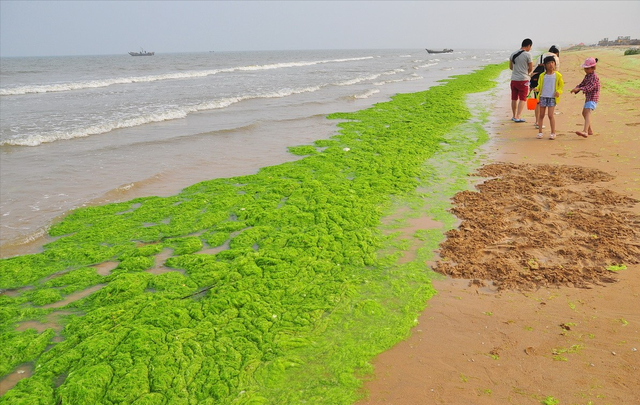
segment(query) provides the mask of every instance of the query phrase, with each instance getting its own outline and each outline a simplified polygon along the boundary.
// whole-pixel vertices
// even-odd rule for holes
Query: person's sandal
[[[552,133],[553,134],[550,134],[549,138],[550,140],[554,140],[556,138],[556,134]]]
[[[543,134],[542,133],[538,133],[537,136],[538,139],[542,139],[543,138]]]

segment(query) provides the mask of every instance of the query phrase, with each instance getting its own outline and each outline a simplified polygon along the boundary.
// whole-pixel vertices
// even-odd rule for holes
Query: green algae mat
[[[433,293],[427,261],[455,220],[447,212],[448,198],[468,184],[468,160],[486,137],[479,122],[473,123],[466,101],[468,94],[490,90],[505,67],[502,63],[446,80],[424,92],[396,95],[389,101],[355,113],[335,113],[328,118],[339,119],[339,133],[330,139],[290,148],[291,153],[303,156],[300,160],[262,169],[255,175],[200,182],[169,198],[147,197],[124,202],[75,210],[48,231],[54,239],[39,253],[0,260],[0,374],[7,382],[21,366],[32,371],[0,397],[0,404],[347,404],[362,398],[362,380],[372,374],[371,358],[405,338]],[[408,238],[396,232],[409,218],[426,214],[443,225],[441,229],[423,229]],[[413,240],[420,241],[414,258],[402,260]],[[399,207],[409,207],[405,216],[383,223]],[[103,263],[113,263],[112,271],[99,271]],[[92,292],[79,299],[69,299],[85,291]]]

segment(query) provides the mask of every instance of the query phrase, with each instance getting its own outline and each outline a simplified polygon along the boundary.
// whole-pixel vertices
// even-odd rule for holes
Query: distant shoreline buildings
[[[598,42],[598,46],[604,46],[627,45],[640,45],[640,39],[631,39],[630,36],[618,36],[617,39],[613,40],[608,40],[610,39],[606,38],[603,39]]]

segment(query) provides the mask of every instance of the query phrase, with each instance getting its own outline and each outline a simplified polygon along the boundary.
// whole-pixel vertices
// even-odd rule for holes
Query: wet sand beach
[[[563,52],[560,60],[566,88],[556,111],[557,139],[550,141],[547,119],[544,139],[537,139],[532,111],[524,111],[525,123],[512,123],[507,82],[502,85],[502,101],[496,107],[488,129],[492,139],[486,147],[488,158],[481,177],[479,192],[457,194],[453,211],[464,220],[441,246],[439,269],[460,278],[445,277],[432,283],[438,292],[428,303],[410,337],[375,359],[375,377],[364,385],[369,397],[358,404],[637,404],[640,385],[640,313],[637,307],[640,297],[640,146],[640,111],[637,90],[640,79],[640,57],[623,55],[624,49],[608,48]],[[581,111],[585,96],[569,93],[585,76],[580,64],[590,55],[600,59],[597,70],[602,86],[601,98],[592,121],[595,135],[584,139],[575,134],[583,125]],[[526,267],[515,265],[528,258]]]

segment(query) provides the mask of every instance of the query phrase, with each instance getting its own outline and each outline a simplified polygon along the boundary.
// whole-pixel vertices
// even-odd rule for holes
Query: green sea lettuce
[[[490,90],[504,63],[448,79],[424,92],[395,95],[392,100],[361,111],[331,114],[328,118],[341,120],[336,137],[289,149],[306,158],[262,169],[255,175],[200,182],[171,197],[146,197],[120,203],[76,209],[48,231],[56,239],[44,246],[43,253],[0,259],[0,289],[13,289],[11,296],[0,294],[0,375],[7,375],[20,364],[34,361],[35,371],[0,398],[0,404],[283,404],[287,403],[348,404],[361,397],[362,377],[372,372],[371,359],[407,336],[426,300],[434,294],[425,262],[453,222],[447,212],[449,197],[467,185],[468,166],[465,161],[486,137],[479,125],[466,123],[471,116],[466,98],[469,93]],[[410,239],[400,240],[397,233],[387,233],[381,219],[400,206],[423,211],[444,224],[442,229],[423,231]],[[19,322],[42,319],[61,310],[71,314],[60,318],[61,333],[53,329],[16,331]],[[45,306],[93,286],[92,294],[59,308]],[[119,263],[108,275],[100,276],[92,266],[106,261]],[[415,260],[399,260],[414,246],[412,240],[419,241]],[[158,256],[169,249],[173,256],[158,264]],[[161,275],[148,271],[161,264],[167,268]],[[438,155],[445,158],[444,167],[433,163]],[[211,247],[219,247],[215,253],[205,253]]]

